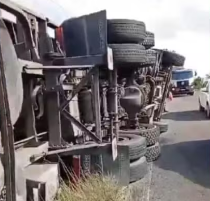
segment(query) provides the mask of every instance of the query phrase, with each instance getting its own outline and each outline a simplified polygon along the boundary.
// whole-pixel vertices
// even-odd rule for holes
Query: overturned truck
[[[104,11],[72,19],[68,19],[58,26],[42,16],[4,0],[0,0],[0,8],[14,15],[16,21],[14,22],[0,16],[0,105],[1,127],[1,157],[0,178],[1,198],[8,200],[28,200],[37,198],[47,200],[52,200],[58,187],[58,181],[61,159],[69,169],[75,169],[75,156],[80,156],[80,162],[78,168],[90,172],[100,172],[104,174],[114,174],[121,184],[125,185],[143,178],[147,172],[147,163],[156,160],[159,156],[161,151],[159,141],[160,132],[167,132],[168,125],[160,120],[162,114],[169,87],[173,66],[183,66],[185,58],[178,54],[167,50],[153,49],[155,43],[154,34],[146,30],[145,24],[139,21],[120,19],[108,20]],[[50,172],[50,180],[55,180],[54,190],[49,193],[49,181],[41,175]],[[50,37],[47,31],[49,27],[55,31],[55,37]]]

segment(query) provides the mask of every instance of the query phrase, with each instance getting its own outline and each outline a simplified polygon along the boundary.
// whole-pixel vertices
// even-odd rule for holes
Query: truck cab
[[[194,88],[192,84],[194,80],[197,75],[197,72],[191,69],[187,69],[181,68],[179,69],[175,69],[172,71],[171,88],[173,95],[186,94],[190,95],[194,95]]]
[[[200,111],[205,112],[208,119],[209,117],[210,119],[210,78],[206,83],[205,87],[202,88],[199,94],[199,100],[198,98],[199,103],[199,107]]]

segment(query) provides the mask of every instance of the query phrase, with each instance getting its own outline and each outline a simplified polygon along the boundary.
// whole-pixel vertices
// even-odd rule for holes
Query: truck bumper
[[[183,88],[173,87],[172,89],[172,93],[173,95],[186,94],[193,94],[194,93],[194,89],[191,87],[187,87]]]

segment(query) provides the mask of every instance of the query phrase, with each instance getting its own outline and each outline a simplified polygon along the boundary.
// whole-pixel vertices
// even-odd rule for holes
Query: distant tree
[[[209,79],[210,79],[210,73],[208,74],[206,74],[206,78]]]
[[[205,83],[203,78],[199,77],[198,77],[194,79],[193,83],[192,83],[195,89],[200,89],[204,87]]]

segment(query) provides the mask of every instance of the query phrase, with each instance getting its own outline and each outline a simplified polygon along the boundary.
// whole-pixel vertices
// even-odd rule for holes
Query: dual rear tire
[[[146,154],[146,138],[130,133],[122,133],[124,134],[120,134],[120,140],[118,143],[119,145],[128,146],[129,150],[130,168],[130,183],[137,181],[145,177],[145,176],[148,172],[148,166],[147,161],[145,156]]]

